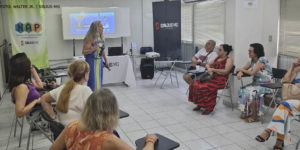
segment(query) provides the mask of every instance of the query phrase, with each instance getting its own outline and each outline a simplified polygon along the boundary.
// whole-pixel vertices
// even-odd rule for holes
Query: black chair
[[[154,150],[172,150],[179,147],[180,145],[179,143],[172,140],[159,134],[157,134],[155,135],[159,138],[158,139],[154,145]],[[145,145],[145,137],[141,138],[135,141],[136,146],[136,150],[142,150]]]
[[[287,70],[282,69],[272,68],[273,79],[273,83],[263,84],[260,85],[263,87],[265,87],[271,89],[272,93],[270,94],[272,94],[272,98],[271,102],[270,102],[268,107],[264,112],[264,114],[268,112],[269,108],[271,107],[273,103],[278,105],[281,103],[276,103],[276,97],[278,97],[277,95],[279,91],[280,89],[281,91],[282,85],[281,81],[283,77],[284,77],[287,72]],[[264,119],[262,115],[261,120],[262,125]],[[280,95],[279,97],[281,97]]]

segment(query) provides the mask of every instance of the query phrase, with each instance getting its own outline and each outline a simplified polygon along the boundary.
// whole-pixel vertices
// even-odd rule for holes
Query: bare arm
[[[260,72],[258,71],[266,65],[262,63],[257,63],[254,67],[254,68],[251,72],[250,70],[242,69],[240,71],[251,76],[253,76],[258,72]]]
[[[282,81],[284,83],[292,83],[294,79],[295,79],[297,75],[300,71],[300,69],[298,69],[295,71],[296,64],[294,62],[291,67],[290,67],[288,71],[285,75]]]
[[[222,75],[226,75],[229,74],[229,73],[231,70],[233,66],[233,60],[230,58],[229,57],[225,65],[225,69],[216,69],[212,68],[212,72]]]
[[[82,54],[85,55],[89,54],[95,51],[96,50],[98,50],[96,49],[100,47],[98,45],[94,46],[92,46],[92,42],[88,41],[89,40],[84,40],[83,51],[82,49]]]
[[[109,67],[107,66],[109,66],[109,62],[108,61],[107,56],[104,50],[103,50],[102,54],[105,62],[105,66]]]
[[[48,92],[42,96],[41,99],[41,104],[44,110],[49,114],[51,118],[55,119],[55,114],[52,107],[51,103],[55,102],[55,101],[54,97],[53,99],[49,92]]]
[[[198,62],[198,58],[194,56],[192,58],[192,66],[196,67]]]
[[[14,93],[15,101],[15,112],[17,117],[22,117],[30,112],[33,107],[38,103],[40,102],[40,99],[36,99],[26,106],[25,106],[28,93],[29,93],[29,89],[28,88],[25,84],[22,84],[17,87],[16,88]]]
[[[35,68],[33,67],[31,67],[31,74],[33,75],[33,79],[32,82],[36,89],[43,89],[44,85],[39,76],[38,75],[38,74]]]
[[[66,129],[66,127],[60,134],[56,140],[54,142],[50,148],[50,150],[64,150],[66,147],[65,141],[64,138],[65,140]]]

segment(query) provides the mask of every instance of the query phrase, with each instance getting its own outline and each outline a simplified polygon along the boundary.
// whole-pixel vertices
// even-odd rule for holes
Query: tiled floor
[[[166,88],[162,89],[158,87],[154,87],[155,80],[137,80],[137,87],[127,87],[123,85],[116,85],[106,86],[114,92],[118,99],[120,108],[130,114],[130,117],[121,119],[119,124],[118,131],[122,139],[134,147],[135,140],[144,136],[148,133],[159,133],[172,139],[180,143],[178,150],[204,150],[208,149],[213,150],[262,150],[272,149],[272,147],[275,142],[275,137],[271,137],[266,143],[259,143],[254,140],[255,136],[261,132],[266,127],[267,123],[261,125],[260,122],[249,124],[239,119],[239,110],[232,111],[231,108],[224,106],[220,100],[214,114],[206,116],[201,115],[201,112],[195,112],[191,109],[195,106],[187,101],[187,94],[186,96],[187,85],[181,79],[179,75],[180,83],[180,89],[171,85],[170,81],[166,81]],[[12,121],[14,117],[14,106],[10,101],[9,94],[6,94],[3,101],[1,101],[0,112],[0,150],[8,149],[12,150],[17,149],[25,149],[27,142],[28,125],[25,125],[22,144],[21,148],[18,148],[18,136],[13,138],[13,134],[10,135],[12,125]],[[51,144],[43,135],[36,135],[34,138],[34,149],[48,149]],[[295,149],[295,144],[299,137],[294,136],[291,143],[286,141],[286,150]],[[300,123],[294,122],[291,129],[298,131],[292,133],[299,135]],[[271,114],[270,112],[267,117],[270,121]]]

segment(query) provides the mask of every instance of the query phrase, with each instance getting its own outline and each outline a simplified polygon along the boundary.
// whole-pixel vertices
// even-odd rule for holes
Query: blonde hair
[[[68,74],[70,77],[70,78],[65,84],[59,96],[58,101],[56,106],[56,110],[63,113],[67,113],[68,112],[70,96],[72,91],[76,86],[77,82],[81,81],[90,70],[89,65],[84,61],[73,61],[68,68]]]
[[[94,42],[100,35],[100,38],[103,40],[104,39],[103,34],[104,33],[100,34],[99,33],[99,29],[100,31],[99,27],[101,23],[101,21],[94,21],[90,26],[90,27],[84,39],[84,41],[89,40],[87,41]]]
[[[117,101],[115,95],[108,89],[103,89],[95,91],[93,94],[92,93],[89,97],[85,105],[81,118],[81,123],[86,130],[93,131],[97,130],[102,131],[110,131],[114,130],[117,126],[119,119],[119,109]]]

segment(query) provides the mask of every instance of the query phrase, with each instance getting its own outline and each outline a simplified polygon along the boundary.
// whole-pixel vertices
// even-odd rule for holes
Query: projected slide
[[[73,13],[69,15],[70,17],[70,26],[71,34],[86,34],[89,29],[90,25],[93,21],[99,20],[98,13]]]
[[[103,27],[103,32],[106,33],[115,33],[115,16],[113,12],[102,12],[104,13],[100,13],[100,19],[102,23]]]
[[[115,17],[114,12],[104,12],[102,13],[73,13],[69,14],[70,20],[70,26],[71,34],[75,35],[86,34],[88,31],[91,23],[98,20],[101,20],[104,29],[103,30],[104,33],[114,33],[115,31]]]

